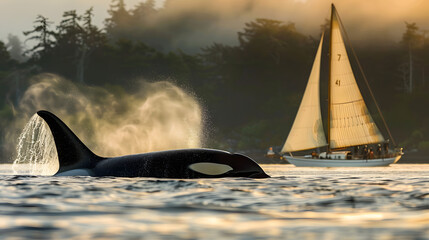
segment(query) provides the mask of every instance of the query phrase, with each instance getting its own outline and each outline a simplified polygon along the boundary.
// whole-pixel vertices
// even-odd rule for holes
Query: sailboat
[[[281,151],[284,159],[298,167],[364,167],[387,166],[398,161],[403,154],[401,148],[389,149],[389,141],[395,144],[369,86],[369,90],[385,126],[390,138],[386,140],[373,120],[370,114],[357,84],[348,56],[344,39],[348,40],[335,6],[332,3],[330,30],[330,42],[329,57],[330,65],[328,102],[327,139],[323,128],[319,94],[321,56],[324,34],[322,35],[303,97],[297,114],[289,134]],[[315,149],[311,154],[300,156],[294,156],[292,152]],[[360,65],[356,58],[366,84],[368,83]],[[320,152],[320,148],[326,148],[326,152]],[[376,149],[372,149],[370,144],[374,145]]]

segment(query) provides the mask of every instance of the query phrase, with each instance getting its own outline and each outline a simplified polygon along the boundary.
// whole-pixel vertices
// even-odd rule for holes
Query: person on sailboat
[[[377,149],[377,156],[380,157],[381,157],[382,154],[381,145],[382,144],[378,144]]]
[[[360,147],[359,146],[355,146],[354,149],[354,155],[357,156],[358,156],[360,151]]]
[[[368,151],[368,149],[367,145],[364,145],[364,146],[362,150],[362,154],[363,158],[367,159]]]
[[[383,146],[385,154],[387,157],[389,154],[389,139],[384,143],[382,144],[385,146]]]
[[[314,150],[311,154],[311,155],[314,160],[315,157],[316,159],[318,155]]]

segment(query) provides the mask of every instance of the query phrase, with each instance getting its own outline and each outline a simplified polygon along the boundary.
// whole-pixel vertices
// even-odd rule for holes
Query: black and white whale
[[[248,157],[240,154],[233,154],[225,151],[210,149],[187,149],[163,151],[109,158],[101,157],[95,154],[87,147],[82,142],[60,119],[53,114],[47,111],[36,112],[48,125],[52,133],[55,143],[58,155],[59,163],[59,169],[55,176],[68,176],[75,175],[131,177],[183,178],[210,178],[233,177],[265,178],[269,177],[258,164]]]

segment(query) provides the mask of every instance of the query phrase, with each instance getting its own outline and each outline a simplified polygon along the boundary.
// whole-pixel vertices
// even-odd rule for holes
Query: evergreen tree
[[[6,45],[10,54],[11,58],[18,61],[18,62],[22,62],[26,59],[25,58],[23,54],[24,50],[23,51],[23,46],[20,40],[17,36],[10,34],[8,36],[8,42]]]
[[[36,24],[33,28],[33,30],[22,32],[26,36],[31,36],[25,41],[35,40],[36,44],[29,50],[24,53],[30,54],[34,58],[41,58],[45,54],[51,50],[54,45],[55,41],[54,42],[55,36],[55,32],[50,30],[50,25],[53,23],[47,20],[49,19],[41,15],[38,15],[34,23]]]
[[[405,92],[412,93],[418,86],[419,78],[424,78],[419,82],[423,82],[424,86],[424,81],[425,76],[416,76],[416,72],[420,72],[419,69],[424,63],[421,61],[426,57],[421,53],[425,53],[424,49],[425,45],[425,37],[423,33],[421,33],[416,23],[411,23],[405,22],[406,30],[403,34],[401,44],[408,54],[404,54],[404,59],[402,64],[399,69],[402,74],[402,82],[403,88]]]
[[[419,28],[416,23],[411,23],[405,22],[406,27],[406,31],[403,34],[401,43],[407,47],[416,48],[421,47],[424,41],[424,35],[420,33]]]
[[[0,42],[0,72],[4,72],[4,73],[11,70],[12,69],[16,66],[16,61],[13,60],[10,55],[7,49],[5,44],[1,41]]]
[[[135,8],[131,10],[132,20],[134,22],[141,22],[146,20],[147,18],[148,17],[153,15],[157,13],[158,12],[155,7],[155,0],[148,0],[144,2],[141,2],[134,7]]]
[[[126,4],[125,6],[124,0],[112,0],[112,5],[111,3],[110,8],[108,11],[110,17],[105,20],[105,26],[106,30],[110,37],[114,39],[118,39],[126,37],[127,33],[129,34],[129,27],[132,26],[131,15],[126,9]]]

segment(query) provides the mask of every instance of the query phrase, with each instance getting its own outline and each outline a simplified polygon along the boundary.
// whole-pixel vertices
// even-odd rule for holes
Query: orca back
[[[53,114],[47,111],[36,112],[48,125],[54,138],[60,167],[57,174],[66,176],[75,175],[104,176],[131,177],[186,178],[242,177],[263,178],[269,177],[257,163],[250,158],[246,156],[213,149],[186,149],[172,150],[140,154],[109,158],[100,157],[96,155],[82,143],[82,142],[70,129],[66,124]]]

